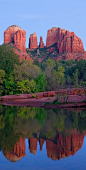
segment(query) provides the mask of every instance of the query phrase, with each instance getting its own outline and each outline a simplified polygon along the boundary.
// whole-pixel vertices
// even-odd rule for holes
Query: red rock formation
[[[76,151],[77,151],[81,148],[83,144],[84,134],[80,134],[82,133],[76,131],[75,129],[72,134],[68,137],[66,136],[62,136],[59,132],[59,134],[56,140],[54,138],[55,142],[54,142],[47,140],[46,141],[47,155],[48,157],[54,159],[52,160],[60,159],[65,157],[69,157],[70,155],[74,155]]]
[[[36,33],[34,33],[30,35],[29,42],[29,48],[32,49],[38,48],[37,47],[37,37]]]
[[[19,54],[20,61],[22,61],[22,59],[27,60],[31,60],[33,63],[33,61],[28,54],[24,51],[19,51],[18,49],[14,49],[15,52],[18,56]]]
[[[18,143],[14,146],[14,152],[18,157],[25,156],[25,139],[20,138],[19,141],[20,142],[16,142]]]
[[[40,35],[40,41],[39,46],[40,48],[44,48],[44,45],[42,37]]]
[[[25,139],[20,138],[19,140],[14,147],[14,149],[12,151],[8,152],[4,151],[5,153],[4,154],[6,158],[10,161],[15,162],[19,160],[26,155],[25,152]]]
[[[37,139],[35,138],[30,138],[29,141],[29,146],[30,152],[34,154],[35,156],[37,149]]]
[[[42,151],[42,147],[44,142],[44,139],[40,139],[39,141],[40,145],[40,151]]]
[[[57,62],[62,59],[66,60],[70,60],[73,59],[74,60],[78,60],[79,61],[81,59],[86,60],[86,52],[84,53],[68,53],[64,54],[64,53],[60,55],[61,54],[57,55],[57,59],[56,57],[57,61]]]
[[[53,28],[49,30],[48,30],[47,34],[46,47],[52,46],[54,44],[56,45],[57,43],[57,50],[59,53],[60,54],[65,52],[72,53],[84,53],[83,43],[82,43],[81,39],[76,36],[73,32],[70,32],[66,30],[59,28]]]
[[[49,53],[50,53],[56,50],[56,47],[53,47],[49,48]]]
[[[23,51],[26,51],[25,45],[26,37],[25,36],[26,32],[16,25],[14,25],[9,27],[8,27],[6,31],[4,33],[4,41],[5,45],[7,43],[12,43],[14,46],[15,47]]]

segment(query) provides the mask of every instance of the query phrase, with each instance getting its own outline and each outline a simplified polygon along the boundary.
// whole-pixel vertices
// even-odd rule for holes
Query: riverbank
[[[63,90],[53,91],[42,92],[38,93],[24,94],[11,95],[3,96],[0,97],[0,104],[4,105],[21,106],[32,107],[36,107],[53,108],[70,108],[74,107],[72,108],[82,107],[86,108],[86,96],[85,96],[86,94],[85,89],[71,89],[65,90],[67,89],[61,89]]]

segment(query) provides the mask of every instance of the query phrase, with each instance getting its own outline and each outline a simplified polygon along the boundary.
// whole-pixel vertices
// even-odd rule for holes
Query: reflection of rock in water
[[[42,151],[42,147],[44,142],[44,139],[40,139],[39,141],[40,147],[40,151]]]
[[[67,157],[71,155],[74,155],[76,151],[77,151],[82,147],[84,136],[86,134],[82,133],[82,134],[78,131],[75,129],[76,130],[71,130],[71,132],[67,130],[66,132],[65,130],[66,136],[62,135],[58,132],[58,134],[56,138],[51,138],[49,141],[47,138],[46,143],[47,155],[48,157],[53,159],[54,160],[63,158]],[[29,142],[29,146],[30,152],[34,154],[35,156],[37,149],[37,139],[33,137],[34,138],[30,138],[28,142]],[[44,139],[40,139],[39,142],[40,146],[40,150],[42,150],[43,142],[44,144]],[[68,134],[70,133],[70,134],[68,137],[67,134]]]
[[[35,138],[30,138],[29,141],[29,146],[30,152],[34,154],[35,156],[37,149],[37,139]]]
[[[35,156],[37,149],[37,139],[35,138],[30,138],[28,142],[29,142],[29,148],[30,152],[34,154]],[[44,142],[44,139],[40,139],[39,141],[40,147],[40,151],[42,151],[42,147]]]
[[[47,156],[50,158],[52,158],[54,160],[63,158],[67,157],[71,155],[74,155],[76,151],[77,151],[81,148],[83,144],[84,134],[80,134],[82,133],[76,131],[75,129],[72,134],[68,137],[66,136],[62,136],[59,132],[59,134],[56,139],[53,139],[53,141],[47,140],[46,141]]]
[[[14,147],[14,149],[12,151],[8,152],[5,151],[4,156],[5,154],[5,156],[9,161],[16,162],[26,155],[25,152],[25,139],[20,138],[19,140]]]
[[[76,151],[77,151],[81,148],[83,144],[83,140],[85,135],[85,133],[84,131],[81,135],[81,133],[75,129],[76,130],[71,130],[71,133],[70,130],[65,130],[65,132],[66,136],[62,135],[58,131],[58,135],[54,138],[49,139],[51,140],[47,139],[46,138],[46,143],[47,155],[48,157],[53,159],[54,160],[63,158],[67,157],[71,155],[74,155]],[[7,150],[7,153],[5,149],[4,153],[5,157],[10,161],[15,162],[19,160],[23,157],[25,156],[25,139],[20,138],[19,140],[14,147],[14,149],[13,150],[8,152]],[[34,154],[35,156],[37,149],[37,141],[39,141],[40,147],[40,151],[42,151],[43,143],[44,143],[44,139],[38,139],[33,137],[28,140],[29,146],[29,148],[30,152]],[[68,137],[67,134],[69,134],[69,131],[70,133],[70,134]]]

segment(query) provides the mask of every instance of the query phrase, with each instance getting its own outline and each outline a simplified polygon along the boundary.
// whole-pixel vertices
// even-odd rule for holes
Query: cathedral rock
[[[59,54],[66,52],[71,53],[83,53],[85,52],[83,46],[82,40],[75,35],[74,32],[70,32],[67,30],[59,28],[55,28],[55,27],[53,28],[49,30],[48,29],[46,43],[46,47],[49,47],[53,45],[54,43],[56,47],[58,52],[59,52]]]
[[[14,50],[17,54],[18,55],[19,55],[21,60],[24,59],[34,61],[31,59],[36,59],[40,61],[41,63],[45,58],[49,52],[52,58],[57,60],[57,62],[62,59],[67,60],[71,60],[71,59],[76,60],[85,59],[86,61],[86,53],[83,46],[82,40],[78,37],[76,36],[74,32],[71,32],[67,30],[59,28],[53,27],[52,29],[48,30],[47,35],[46,42],[46,46],[44,46],[43,38],[40,35],[40,41],[38,46],[37,41],[37,37],[36,32],[30,35],[29,42],[29,48],[27,48],[27,52],[25,46],[26,38],[25,36],[26,32],[16,25],[15,25],[8,27],[6,31],[4,33],[4,44],[12,43],[11,44],[14,48],[15,46]],[[39,54],[37,53],[36,52],[37,48],[39,48]],[[32,55],[31,51],[35,51],[34,55],[33,53]],[[40,49],[42,49],[41,52],[40,54]]]
[[[14,25],[9,27],[8,27],[6,31],[4,33],[4,41],[5,45],[7,43],[12,43],[14,47],[15,47],[21,50],[22,51],[26,51],[25,43],[26,41],[26,37],[25,36],[26,32],[16,25]]]

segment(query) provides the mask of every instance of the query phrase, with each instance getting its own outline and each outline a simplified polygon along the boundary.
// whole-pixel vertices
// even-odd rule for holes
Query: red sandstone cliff
[[[67,60],[73,59],[76,60],[80,60],[81,58],[86,60],[86,52],[84,51],[83,44],[80,38],[77,37],[74,33],[75,32],[70,32],[67,30],[66,30],[59,28],[55,28],[55,27],[47,31],[46,47],[50,47],[45,50],[50,53],[51,52],[57,51],[58,53],[56,57],[53,53],[53,59],[56,58],[57,60],[58,61],[62,59]],[[20,59],[24,59],[31,60],[30,56],[26,52],[25,44],[26,38],[25,36],[26,32],[19,27],[15,25],[8,27],[6,31],[4,33],[4,43],[10,43],[16,48],[15,51],[19,56],[20,54]],[[29,40],[29,52],[32,51],[37,48],[37,37],[36,33],[32,34],[31,33]],[[44,45],[42,37],[40,37],[39,49],[40,48],[44,48]],[[33,57],[41,62],[42,60],[42,59],[40,60],[37,56],[33,56]],[[46,58],[46,55],[43,51],[43,60],[45,56]],[[20,50],[20,51],[18,50],[19,48]]]
[[[60,54],[65,52],[72,53],[83,53],[85,52],[83,46],[83,44],[80,38],[77,37],[74,33],[75,32],[70,32],[66,30],[59,28],[55,28],[55,27],[53,28],[49,30],[48,30],[47,34],[46,47],[52,46],[52,45],[56,43],[57,50],[59,53]]]
[[[27,51],[26,50],[25,46],[26,38],[25,36],[26,32],[16,25],[15,25],[8,27],[6,31],[4,33],[4,43],[13,43],[14,47],[15,47],[23,51]]]
[[[24,51],[19,51],[18,49],[14,49],[15,52],[18,56],[19,54],[20,61],[22,61],[22,59],[27,60],[29,60],[33,62],[33,61],[28,54]]]
[[[40,151],[42,151],[42,148],[44,143],[44,139],[40,139],[39,141],[40,147]]]
[[[40,35],[40,41],[39,46],[40,48],[44,48],[44,45],[42,37]]]
[[[37,47],[37,37],[36,33],[34,33],[30,35],[29,42],[29,48],[32,49],[38,48]]]
[[[76,131],[75,129],[72,134],[68,137],[67,136],[63,136],[59,133],[58,137],[56,138],[58,139],[53,139],[53,141],[47,140],[46,141],[47,155],[48,157],[53,159],[54,160],[63,158],[68,157],[71,155],[74,155],[76,151],[77,151],[81,148],[83,144],[84,134],[80,134],[82,133]]]
[[[82,134],[78,131],[76,129],[69,131],[68,130],[64,132],[71,135],[67,136],[67,135],[65,136],[61,135],[58,131],[58,134],[56,138],[51,138],[51,140],[46,139],[48,140],[46,140],[46,145],[47,155],[48,157],[53,159],[54,160],[63,158],[68,157],[71,155],[74,155],[76,152],[77,151],[82,147],[85,134],[85,132],[82,133]],[[29,146],[30,152],[34,154],[35,156],[37,149],[37,139],[35,138],[30,138],[29,141]],[[39,142],[40,146],[40,150],[42,150],[43,142],[44,144],[44,139],[40,139]]]
[[[84,137],[86,133],[85,131],[81,134],[80,132],[75,129],[70,131],[66,130],[65,129],[66,136],[62,135],[58,131],[57,137],[53,138],[52,137],[49,141],[47,138],[46,143],[47,155],[48,157],[53,159],[54,160],[63,158],[68,157],[71,155],[74,155],[76,152],[77,151],[82,147],[83,143]],[[4,153],[5,157],[10,161],[15,162],[19,160],[23,157],[25,156],[25,139],[20,138],[18,142],[15,145],[13,150],[9,152],[5,150]],[[29,142],[29,146],[30,152],[34,154],[35,156],[37,149],[37,139],[32,137],[33,138],[30,138],[28,142]],[[44,139],[40,139],[39,142],[40,146],[40,150],[42,150],[43,142],[44,144]],[[70,134],[68,137],[67,134]]]
[[[30,152],[34,154],[35,156],[37,149],[37,139],[35,138],[30,138],[29,141],[29,146]]]
[[[19,160],[26,155],[25,152],[25,139],[20,138],[19,140],[15,145],[13,150],[9,152],[4,151],[6,152],[4,154],[6,158],[10,161],[15,162]]]

